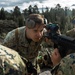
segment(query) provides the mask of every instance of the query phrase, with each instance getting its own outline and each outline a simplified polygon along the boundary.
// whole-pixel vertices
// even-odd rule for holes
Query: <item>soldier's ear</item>
[[[35,27],[35,22],[32,20],[28,18],[26,21],[26,26],[30,29]]]

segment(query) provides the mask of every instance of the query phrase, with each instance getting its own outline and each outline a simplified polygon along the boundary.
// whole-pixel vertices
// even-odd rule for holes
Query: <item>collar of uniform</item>
[[[26,42],[25,45],[25,47],[33,46],[37,45],[37,43],[32,41],[31,42],[30,44]]]
[[[32,46],[37,45],[37,42],[31,41],[31,43],[30,43]]]

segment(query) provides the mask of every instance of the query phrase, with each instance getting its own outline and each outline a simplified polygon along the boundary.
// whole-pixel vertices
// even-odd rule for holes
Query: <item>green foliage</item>
[[[21,12],[19,7],[17,6],[15,6],[14,10],[11,10],[11,12],[8,12],[4,10],[4,9],[3,7],[0,11],[0,19],[3,20],[7,19],[8,20],[12,20],[16,22],[18,26],[22,26],[25,25],[25,20],[28,16],[30,14],[34,13],[38,13],[44,15],[44,16],[48,21],[48,23],[58,23],[60,27],[62,33],[64,33],[68,30],[72,28],[73,28],[73,26],[72,21],[74,17],[75,19],[75,9],[71,10],[68,8],[67,7],[63,8],[62,8],[60,4],[58,4],[53,8],[47,8],[49,7],[43,8],[43,6],[41,11],[42,11],[41,13],[37,5],[32,6],[31,4],[28,8],[27,8],[22,11],[24,12]]]
[[[21,15],[18,19],[18,23],[19,27],[24,26],[24,20],[22,16]]]
[[[5,12],[3,7],[2,6],[0,13],[0,19],[5,20],[6,17]]]
[[[16,18],[17,17],[21,15],[20,9],[17,5],[14,9],[13,14]]]

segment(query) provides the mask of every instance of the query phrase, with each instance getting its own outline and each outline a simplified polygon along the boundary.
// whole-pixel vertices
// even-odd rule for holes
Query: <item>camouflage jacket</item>
[[[54,75],[75,75],[75,53],[71,53],[73,54],[70,54],[63,58],[60,63],[58,67],[59,68],[55,70],[53,74]]]
[[[16,29],[12,30],[11,32],[8,33],[3,43],[3,45],[13,49],[19,52],[18,52],[23,57],[33,61],[32,59],[34,59],[38,55],[38,50],[40,50],[41,47],[39,43],[35,43],[35,42],[31,41],[31,43],[29,44],[25,36],[25,26],[23,27],[18,28],[18,33],[17,33],[18,35],[16,36],[15,34]],[[17,49],[17,45],[18,45],[18,49]],[[18,37],[17,37],[18,36]],[[17,37],[17,38],[16,37]]]
[[[24,63],[21,58],[17,52],[8,48],[4,46],[0,45],[0,75],[26,75],[27,71],[26,72],[26,67]]]

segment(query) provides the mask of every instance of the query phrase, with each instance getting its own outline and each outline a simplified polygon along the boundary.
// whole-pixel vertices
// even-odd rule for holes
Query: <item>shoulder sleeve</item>
[[[19,54],[15,51],[1,45],[0,46],[0,75],[25,75],[27,72],[26,67]]]
[[[6,36],[2,44],[3,45],[13,49],[15,48],[15,30],[11,31],[6,35]]]

